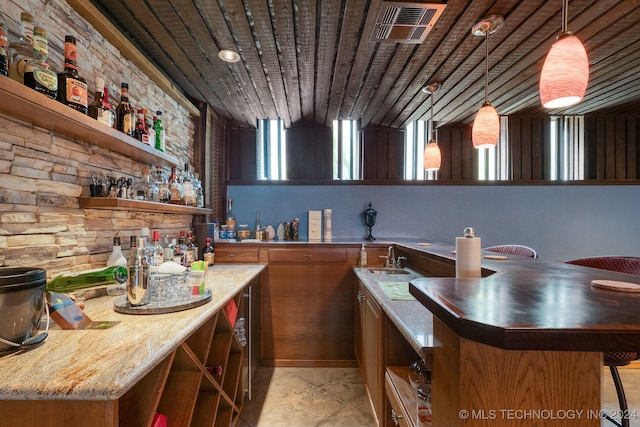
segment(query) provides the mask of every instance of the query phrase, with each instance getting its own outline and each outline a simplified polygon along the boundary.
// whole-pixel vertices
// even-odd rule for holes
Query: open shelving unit
[[[228,427],[236,424],[242,407],[241,381],[243,349],[236,336],[234,328],[224,309],[221,309],[183,342],[176,350],[124,395],[119,401],[119,425],[150,425],[156,412],[167,416],[169,427]],[[212,366],[222,366],[221,375],[212,375],[206,368]],[[242,292],[232,298],[237,307],[241,308],[242,300]]]
[[[0,113],[10,116],[63,135],[125,155],[130,158],[143,163],[164,165],[169,166],[178,165],[178,159],[171,156],[101,123],[94,119],[40,93],[9,78],[0,78]]]
[[[176,214],[206,215],[211,213],[211,209],[164,203],[128,199],[124,199],[112,197],[80,197],[78,201],[81,208],[117,210],[148,212],[154,212]]]

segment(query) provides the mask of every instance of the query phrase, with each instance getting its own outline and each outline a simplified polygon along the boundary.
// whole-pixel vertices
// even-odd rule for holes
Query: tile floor
[[[254,395],[252,400],[245,403],[238,427],[373,427],[374,423],[369,407],[369,403],[357,368],[268,368],[262,367],[257,370],[253,385]],[[631,427],[640,427],[640,369],[621,369],[620,371],[632,416]],[[605,369],[603,379],[603,410],[612,411],[618,409],[617,396],[608,369]],[[602,420],[601,427],[614,427],[609,421]]]

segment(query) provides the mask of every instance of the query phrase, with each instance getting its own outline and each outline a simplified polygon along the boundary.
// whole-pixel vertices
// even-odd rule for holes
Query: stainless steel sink
[[[373,267],[368,269],[372,274],[377,274],[381,275],[386,274],[410,274],[410,272],[406,270],[401,268],[385,267]]]

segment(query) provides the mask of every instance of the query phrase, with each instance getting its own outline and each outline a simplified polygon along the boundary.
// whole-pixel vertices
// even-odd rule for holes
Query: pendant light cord
[[[489,89],[488,91],[489,81],[489,64],[488,60],[489,54],[488,42],[489,36],[489,31],[487,31],[485,35],[485,104],[489,103],[488,99],[488,95]]]
[[[433,107],[434,103],[433,98],[433,92],[434,94],[433,90],[430,95],[431,107],[431,125],[430,123],[431,129],[431,136],[432,136],[431,140],[435,141],[435,133],[433,115]]]
[[[567,32],[568,24],[568,0],[563,0],[562,13],[562,26],[561,30],[563,34],[564,33]]]

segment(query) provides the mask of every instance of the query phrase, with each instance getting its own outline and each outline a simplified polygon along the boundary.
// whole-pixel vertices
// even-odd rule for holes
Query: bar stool
[[[483,248],[483,250],[488,251],[507,254],[515,255],[524,256],[532,258],[537,258],[537,252],[533,249],[529,247],[523,245],[513,244],[509,244],[505,245],[499,245],[487,247]]]
[[[627,365],[638,358],[638,352],[604,352],[604,365],[609,367],[616,390],[621,411],[623,416],[620,423],[607,414],[603,415],[610,421],[619,427],[629,427],[628,408],[626,397],[617,366]],[[640,258],[634,257],[612,256],[599,256],[572,260],[566,262],[571,264],[637,275],[640,275]]]

